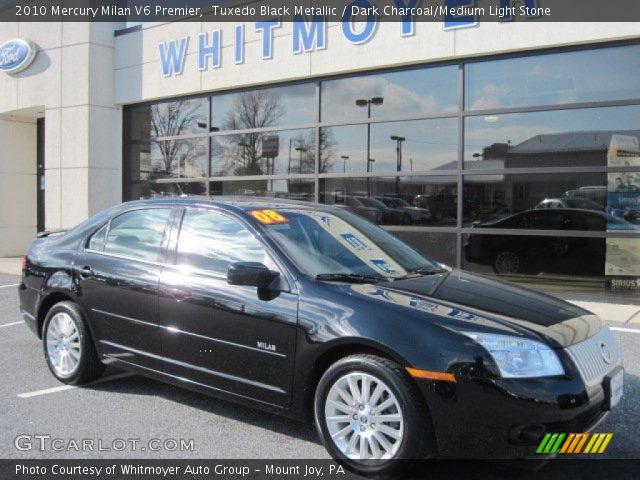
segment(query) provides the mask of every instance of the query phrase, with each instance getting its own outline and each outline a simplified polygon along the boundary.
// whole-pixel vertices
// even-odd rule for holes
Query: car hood
[[[595,334],[602,326],[600,319],[590,312],[560,299],[509,283],[457,270],[439,274],[423,276],[376,284],[375,288],[406,295],[415,300],[402,303],[410,308],[420,304],[414,298],[430,299],[432,303],[441,307],[440,311],[446,313],[446,309],[462,308],[463,313],[468,313],[468,321],[473,322],[475,318],[483,318],[519,331],[525,330],[543,337],[557,346],[565,347],[585,340]],[[457,315],[456,319],[464,318],[464,315]]]

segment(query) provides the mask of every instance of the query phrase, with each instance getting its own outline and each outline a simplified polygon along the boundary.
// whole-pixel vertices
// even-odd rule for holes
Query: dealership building
[[[186,21],[129,26],[123,23],[1,23],[0,47],[25,59],[13,72],[0,71],[0,256],[20,256],[37,230],[70,228],[103,208],[128,200],[169,195],[252,195],[336,204],[372,219],[427,255],[450,265],[559,288],[632,290],[640,288],[640,23],[483,22],[464,28],[449,28],[441,22],[414,23],[378,22],[372,27],[331,22],[316,25],[281,22],[216,23]]]

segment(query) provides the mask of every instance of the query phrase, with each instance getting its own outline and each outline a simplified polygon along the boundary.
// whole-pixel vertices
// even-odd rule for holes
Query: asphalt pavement
[[[17,276],[0,275],[0,363],[3,367],[3,378],[0,390],[0,458],[18,459],[41,458],[96,458],[271,459],[326,459],[328,455],[318,440],[313,426],[247,408],[138,376],[124,375],[115,369],[105,372],[106,381],[82,388],[65,387],[50,374],[43,357],[42,344],[22,322],[18,311]],[[640,404],[640,326],[609,322],[614,329],[614,334],[622,351],[626,372],[623,400],[597,431],[615,434],[602,458],[640,458]],[[84,451],[80,447],[83,441],[93,442],[94,450]],[[52,439],[59,439],[56,451],[52,447]]]

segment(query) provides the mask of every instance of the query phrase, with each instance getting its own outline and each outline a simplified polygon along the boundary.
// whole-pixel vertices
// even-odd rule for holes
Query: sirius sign
[[[31,42],[20,39],[14,39],[4,43],[0,47],[0,71],[8,73],[17,73],[27,68],[34,60],[36,53],[36,48]]]
[[[439,7],[420,7],[421,0],[392,0],[393,5],[385,7],[393,11],[388,14],[398,18],[398,30],[401,37],[413,36],[415,32],[415,21],[422,16],[431,16],[443,19],[443,29],[446,31],[478,25],[478,14],[474,5],[475,0],[444,0]],[[292,31],[291,40],[291,54],[299,54],[325,49],[327,45],[327,16],[322,13],[298,13],[294,9],[289,17]],[[376,34],[380,14],[369,0],[352,0],[340,15],[342,36],[347,43],[358,45],[367,42]],[[190,38],[186,36],[178,39],[173,39],[157,44],[162,72],[165,77],[182,74],[184,70]],[[222,32],[219,28],[199,34],[197,38],[197,67],[199,71],[221,68]],[[277,31],[283,27],[283,21],[275,18],[270,20],[256,22],[250,27],[258,34],[261,41],[261,59],[268,60],[274,56],[273,38]],[[244,64],[245,24],[238,24],[232,29],[233,59],[236,64]],[[501,21],[513,21],[513,0],[495,0],[498,7],[495,11],[495,16]],[[537,0],[521,0],[525,7],[533,9]],[[216,10],[217,14],[224,16],[224,12]],[[530,17],[537,16],[530,13],[525,14]],[[253,8],[247,6],[235,8]],[[251,11],[245,16],[252,16]],[[336,16],[332,12],[331,19]],[[220,9],[225,7],[214,7]]]

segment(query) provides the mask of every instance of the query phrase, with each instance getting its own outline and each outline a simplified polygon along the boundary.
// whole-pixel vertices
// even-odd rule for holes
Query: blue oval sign
[[[36,49],[32,43],[21,39],[14,39],[3,43],[0,47],[0,70],[9,73],[16,73],[23,70],[29,66],[35,57]]]

